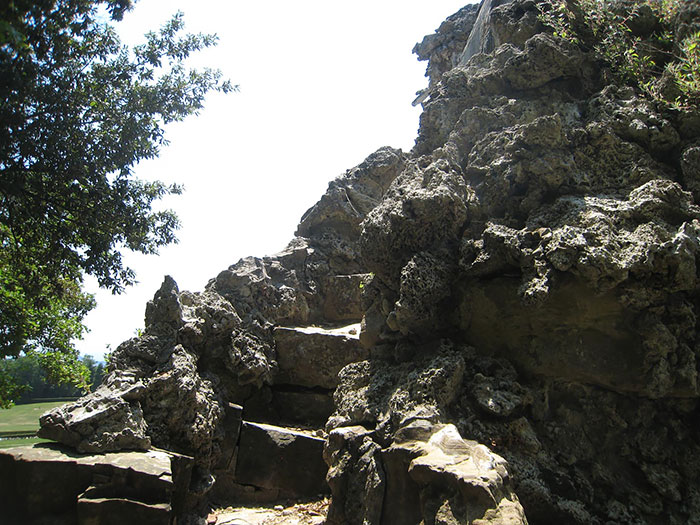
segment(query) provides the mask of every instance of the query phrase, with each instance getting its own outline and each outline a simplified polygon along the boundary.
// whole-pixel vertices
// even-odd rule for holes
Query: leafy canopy
[[[176,241],[178,219],[171,210],[153,211],[153,203],[167,195],[181,193],[181,186],[137,180],[131,170],[141,160],[155,157],[166,142],[163,125],[199,112],[208,91],[229,92],[236,89],[216,69],[188,69],[184,63],[192,53],[217,44],[215,35],[183,34],[183,16],[179,12],[157,32],[147,33],[144,43],[131,49],[121,44],[111,23],[120,19],[132,6],[131,0],[12,0],[0,3],[0,358],[39,351],[50,376],[82,384],[85,376],[71,341],[84,333],[83,317],[95,305],[92,297],[81,290],[83,274],[88,274],[117,294],[135,281],[134,272],[123,264],[121,252],[124,248],[148,254],[156,253],[159,247]]]
[[[0,382],[4,376],[12,377],[14,383],[18,383],[22,386],[18,387],[13,399],[17,403],[37,402],[49,398],[68,398],[81,396],[81,388],[70,384],[64,384],[58,385],[48,379],[46,370],[39,356],[31,355],[12,359],[0,360]],[[92,388],[99,386],[104,375],[105,367],[103,363],[96,361],[92,356],[81,356],[80,361],[89,371],[89,377],[86,378]]]

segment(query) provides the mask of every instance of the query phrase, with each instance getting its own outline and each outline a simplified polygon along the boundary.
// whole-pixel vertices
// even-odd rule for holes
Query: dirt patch
[[[318,500],[301,502],[252,507],[229,507],[212,511],[207,519],[207,525],[320,525],[324,523],[330,501],[328,497]]]

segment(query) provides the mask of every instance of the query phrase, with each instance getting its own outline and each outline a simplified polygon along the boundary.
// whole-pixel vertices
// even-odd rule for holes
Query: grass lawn
[[[8,448],[24,446],[29,446],[36,443],[49,442],[51,441],[49,440],[34,437],[30,438],[16,438],[0,439],[0,449],[4,449]]]
[[[65,401],[59,402],[54,401],[52,402],[46,402],[18,405],[6,410],[0,409],[0,436],[16,433],[28,433],[37,431],[39,428],[39,417],[48,410],[54,407],[65,403]]]

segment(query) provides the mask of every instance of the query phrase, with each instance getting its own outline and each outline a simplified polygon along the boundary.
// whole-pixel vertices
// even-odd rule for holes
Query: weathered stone
[[[422,496],[422,512],[426,521],[431,521],[431,516],[448,512],[461,523],[495,523],[528,524],[515,494],[509,484],[509,477],[505,460],[480,444],[463,440],[454,425],[447,425],[436,431],[424,446],[424,453],[411,461],[408,472],[412,479],[421,487]],[[445,495],[453,496],[446,501]]]
[[[455,272],[448,259],[435,256],[429,253],[420,253],[411,258],[402,269],[399,300],[395,303],[393,311],[387,317],[395,319],[396,328],[405,335],[443,329],[450,319],[440,307],[451,294],[452,289],[450,276]]]
[[[276,344],[278,371],[275,377],[275,383],[332,389],[338,385],[337,374],[345,365],[365,359],[368,355],[368,351],[359,345],[359,324],[334,330],[314,327],[299,328],[276,327],[273,332]]]
[[[141,501],[136,501],[121,497],[98,497],[99,491],[95,491],[92,486],[77,499],[77,525],[121,525],[126,521],[147,525],[170,525],[173,517],[171,506],[167,503],[148,503]]]
[[[470,58],[476,54],[481,53],[488,53],[504,42],[495,40],[492,30],[491,17],[492,10],[500,3],[498,0],[485,0],[480,4],[478,13],[457,64],[462,66],[466,65]]]
[[[226,470],[231,468],[238,442],[242,423],[243,411],[243,407],[232,403],[227,403],[224,407],[224,419],[222,425],[225,436],[221,444],[221,452],[217,464],[213,466],[216,469],[222,469]]]
[[[60,523],[62,519],[67,523],[117,523],[117,521],[96,521],[95,515],[105,517],[107,508],[116,513],[108,519],[127,521],[136,516],[143,516],[146,523],[170,523],[173,506],[181,512],[187,511],[177,501],[186,498],[192,459],[160,451],[106,453],[98,455],[77,454],[59,446],[43,445],[0,450],[0,499],[3,523]],[[96,510],[91,494],[110,503]],[[80,499],[90,508],[81,509]]]
[[[478,407],[488,414],[499,417],[509,417],[519,410],[523,408],[525,393],[518,383],[511,381],[500,381],[496,378],[486,377],[482,374],[478,373],[473,376],[470,386]]]
[[[457,167],[441,159],[432,163],[423,170],[417,161],[410,162],[405,170],[395,179],[381,203],[370,212],[364,222],[360,244],[362,255],[369,268],[377,275],[386,280],[400,279],[401,270],[415,252],[425,250],[437,244],[458,239],[462,225],[466,219],[468,203],[473,197]]]
[[[362,295],[362,290],[369,278],[369,274],[357,274],[353,275],[336,275],[330,276],[323,281],[323,293],[325,297],[325,301],[323,307],[323,314],[324,318],[331,322],[350,321],[356,322],[361,319],[363,315],[361,295]]]
[[[310,209],[303,215],[297,230],[297,235],[308,237],[317,235],[328,229],[342,236],[357,238],[360,232],[360,224],[367,214],[376,206],[391,182],[400,171],[403,165],[403,156],[400,150],[384,147],[372,154],[360,165],[330,183],[326,194]]]
[[[234,402],[255,420],[320,425],[329,411],[329,390],[337,386],[326,451],[333,501],[327,522],[370,525],[392,523],[525,523],[523,509],[532,523],[692,523],[700,512],[700,443],[698,439],[698,326],[700,242],[700,114],[691,108],[669,108],[616,78],[588,34],[585,46],[556,35],[542,23],[554,6],[546,0],[489,0],[460,10],[415,48],[421,59],[428,59],[429,88],[415,101],[424,105],[416,147],[409,153],[383,147],[330,184],[325,196],[303,216],[295,237],[282,252],[268,257],[242,259],[212,279],[203,293],[180,292],[168,277],[147,307],[144,333],[116,347],[103,390],[45,419],[42,431],[84,450],[147,446],[148,442],[193,454],[196,462],[184,490],[202,495],[212,486],[211,468],[220,480],[209,495],[264,500],[291,495],[292,469],[309,470],[285,459],[303,440],[292,431],[246,423],[236,452],[239,412],[233,424],[223,411]],[[696,2],[681,1],[667,20],[637,1],[617,0],[611,4],[644,49],[659,49],[658,33],[670,29],[674,46],[699,27]],[[361,348],[347,336],[320,335],[281,327],[323,325],[361,320]],[[679,90],[667,75],[658,92],[673,101]],[[73,515],[58,508],[55,520]],[[118,495],[103,497],[105,509]],[[281,463],[285,474],[272,476]]]
[[[344,427],[332,430],[324,454],[329,467],[329,483],[333,492],[333,498],[328,517],[328,523],[380,523],[388,525],[410,523],[493,523],[526,524],[527,520],[510,483],[505,461],[478,443],[463,440],[453,425],[419,425],[425,432],[402,434],[422,438],[398,440],[383,450],[372,438],[372,432],[362,427]]]
[[[383,509],[381,523],[388,525],[399,525],[409,523],[420,523],[422,519],[420,486],[407,474],[412,460],[421,455],[423,451],[421,446],[405,444],[401,446],[391,445],[381,451],[382,465],[385,473],[386,485],[384,494]]]
[[[343,426],[366,424],[376,425],[388,432],[397,430],[413,419],[428,419],[436,421],[459,395],[465,364],[461,349],[448,344],[435,343],[415,350],[418,355],[411,361],[395,364],[379,360],[354,363],[347,366],[340,372],[340,383],[335,393],[336,412],[327,422],[327,430]]]
[[[143,404],[148,430],[154,445],[170,450],[175,450],[195,456],[199,465],[207,469],[217,460],[212,450],[212,445],[220,443],[223,437],[221,426],[224,414],[220,399],[215,392],[211,381],[202,378],[198,373],[196,356],[179,345],[173,351],[168,362],[157,369],[153,378],[149,381]]]
[[[121,389],[111,388],[107,385],[102,386],[92,395],[76,402],[63,405],[51,410],[40,417],[39,437],[55,440],[75,448],[78,452],[89,453],[125,450],[147,450],[151,444],[151,440],[146,434],[146,426],[138,398],[142,396],[143,383],[137,382],[124,385]]]
[[[374,523],[381,523],[385,488],[385,475],[380,456],[381,447],[372,439],[371,432],[361,426],[351,426],[334,429],[330,433],[323,454],[326,462],[329,467],[327,479],[333,495],[326,522],[330,525],[356,525]]]
[[[426,70],[426,75],[429,79],[429,88],[432,88],[437,85],[443,74],[456,66],[471,32],[479,10],[479,5],[471,4],[464,7],[454,14],[448,17],[433,34],[425,36],[422,41],[414,46],[413,51],[419,59],[430,61]],[[426,99],[430,89],[425,91],[424,98],[419,97],[414,105]]]
[[[310,497],[327,491],[325,480],[327,468],[323,461],[323,447],[326,440],[308,434],[272,425],[244,422],[242,427],[235,473],[235,480],[238,484],[251,485],[267,489],[277,489],[282,497]]]

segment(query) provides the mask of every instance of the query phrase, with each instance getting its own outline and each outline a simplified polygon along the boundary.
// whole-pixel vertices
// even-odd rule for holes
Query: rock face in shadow
[[[380,204],[368,214],[359,243],[373,281],[367,285],[362,338],[373,356],[382,357],[341,370],[341,383],[336,392],[336,413],[328,420],[332,435],[348,425],[364,428],[362,448],[348,461],[362,464],[362,451],[379,447],[372,457],[390,457],[400,434],[420,419],[425,426],[453,422],[460,435],[482,442],[507,460],[513,488],[530,523],[684,523],[698,515],[699,487],[687,458],[698,455],[697,308],[700,210],[691,159],[700,137],[697,113],[674,111],[639,97],[632,88],[607,84],[591,54],[542,30],[535,2],[483,2],[461,54],[450,59],[458,66],[444,72],[425,99],[417,145]],[[441,355],[460,355],[459,377],[438,390],[426,379],[434,377],[433,366],[424,364]],[[376,510],[378,504],[368,493],[364,510],[350,514],[381,516],[372,520],[391,524],[391,519]],[[451,521],[426,514],[425,507],[411,511],[429,523],[479,522],[463,515]],[[457,378],[455,364],[439,366],[444,378]],[[385,496],[389,485],[386,458],[376,472],[382,472]],[[408,417],[404,408],[420,405],[426,415]],[[343,499],[334,497],[331,515],[342,515]],[[356,481],[346,479],[333,495],[351,489]],[[398,492],[418,495],[404,484]],[[331,471],[343,463],[331,458]],[[437,64],[445,64],[445,56],[436,55]]]
[[[19,447],[0,451],[0,502],[2,509],[2,522],[9,524],[32,523],[71,524],[106,524],[131,522],[156,525],[169,525],[177,516],[187,511],[189,478],[192,467],[192,459],[161,451],[137,452],[133,451],[102,454],[77,454],[63,447],[43,444],[32,447]]]
[[[700,218],[700,116],[696,110],[680,111],[643,98],[631,88],[611,83],[599,60],[580,46],[557,37],[540,24],[540,5],[529,0],[489,1],[463,8],[414,48],[428,62],[429,88],[418,97],[424,107],[415,148],[409,153],[384,147],[331,183],[325,195],[303,216],[295,237],[282,253],[244,259],[218,274],[201,293],[181,292],[169,277],[147,307],[145,333],[117,347],[104,388],[42,417],[42,433],[85,452],[159,446],[195,457],[190,493],[262,501],[288,494],[288,478],[273,476],[274,461],[256,462],[270,453],[256,453],[240,462],[241,447],[296,443],[296,429],[270,430],[269,425],[305,427],[313,433],[304,443],[320,454],[319,440],[324,437],[328,484],[333,496],[327,522],[334,524],[548,524],[690,524],[700,516],[698,342]],[[679,32],[693,26],[694,3],[685,2],[676,20]],[[333,328],[361,323],[356,334],[332,335]],[[242,437],[256,430],[267,436],[257,441]],[[307,485],[318,491],[318,475]]]

